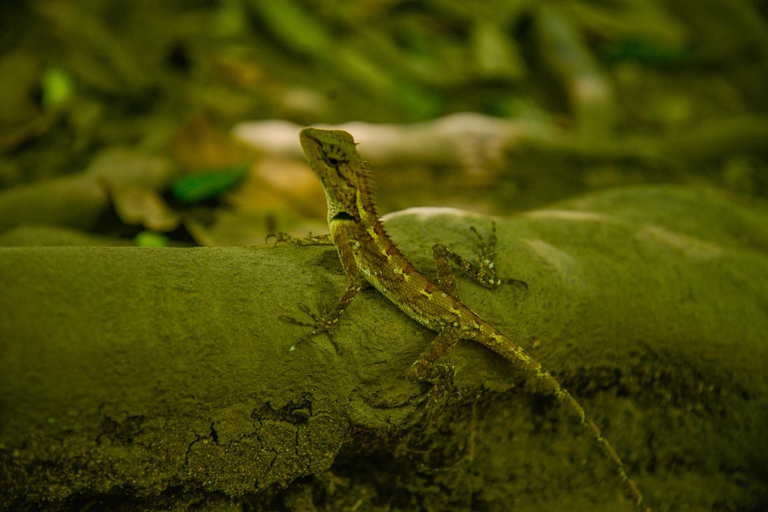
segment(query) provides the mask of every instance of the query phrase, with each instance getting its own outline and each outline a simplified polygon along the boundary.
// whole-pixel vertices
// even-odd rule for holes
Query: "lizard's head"
[[[341,130],[324,130],[312,128],[305,128],[300,133],[300,142],[307,158],[314,172],[322,184],[326,194],[328,203],[328,220],[352,220],[359,221],[362,215],[360,194],[367,192],[367,172],[363,161],[355,146],[354,140],[350,134]]]

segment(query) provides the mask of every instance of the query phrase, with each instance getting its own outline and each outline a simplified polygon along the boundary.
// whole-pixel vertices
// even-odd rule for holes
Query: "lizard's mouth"
[[[357,220],[351,215],[345,211],[341,211],[337,213],[332,217],[332,220],[337,221],[352,221]]]

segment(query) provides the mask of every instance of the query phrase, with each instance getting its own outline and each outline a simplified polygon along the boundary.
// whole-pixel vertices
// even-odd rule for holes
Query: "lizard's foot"
[[[294,240],[291,236],[284,232],[278,232],[274,234],[272,233],[266,236],[265,240],[265,244],[269,244],[269,239],[274,238],[275,240],[274,245],[275,247],[278,243],[285,242],[291,242]]]
[[[304,327],[310,327],[312,331],[297,341],[288,351],[293,351],[301,343],[310,339],[319,334],[325,333],[338,353],[338,348],[331,334],[331,329],[336,323],[328,319],[327,315],[323,316],[315,314],[306,306],[301,304],[297,307],[314,321],[313,323],[300,320],[285,315],[281,315],[277,318],[285,322]]]
[[[469,229],[474,232],[478,239],[477,246],[478,252],[478,256],[473,262],[479,269],[479,275],[477,279],[484,284],[487,282],[493,286],[497,286],[501,284],[516,284],[522,286],[526,291],[528,287],[527,283],[521,280],[510,278],[499,278],[496,273],[495,264],[495,248],[497,240],[496,233],[496,222],[492,220],[492,229],[487,241],[473,225]]]
[[[406,373],[407,379],[413,382],[418,382],[422,381],[430,383],[434,383],[447,380],[452,381],[455,374],[455,368],[453,365],[433,363],[425,367],[422,361],[416,361],[409,369]]]
[[[290,243],[296,246],[321,245],[334,245],[329,234],[313,236],[310,232],[307,237],[301,238],[295,238],[283,232],[279,232],[275,234],[271,234],[266,237],[265,241],[268,245],[270,238],[275,238],[274,246],[275,246],[279,243]]]
[[[455,369],[453,365],[441,364],[432,364],[425,368],[419,362],[415,362],[406,374],[409,381],[430,384],[431,388],[429,395],[432,401],[437,402],[441,400],[448,391],[452,395],[455,390],[453,382],[455,373]]]

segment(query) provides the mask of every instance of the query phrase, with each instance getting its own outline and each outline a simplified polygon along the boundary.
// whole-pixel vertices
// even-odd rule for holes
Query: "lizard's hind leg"
[[[474,226],[470,228],[478,238],[478,251],[479,255],[474,261],[470,261],[441,244],[435,244],[432,249],[440,288],[452,296],[459,297],[454,275],[450,267],[450,261],[454,263],[467,274],[485,287],[494,288],[503,283],[519,283],[527,289],[527,284],[521,280],[498,277],[495,266],[496,224],[493,221],[491,233],[486,241]]]
[[[453,346],[459,341],[461,334],[461,330],[454,328],[448,328],[437,335],[429,346],[420,356],[407,372],[407,378],[412,381],[426,380],[427,381],[437,381],[452,378],[453,371],[453,367],[448,365],[434,364],[436,360],[440,358]]]

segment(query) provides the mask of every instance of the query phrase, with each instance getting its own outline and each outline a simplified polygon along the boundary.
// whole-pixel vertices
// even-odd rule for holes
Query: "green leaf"
[[[210,168],[203,172],[199,172],[176,180],[171,186],[171,191],[174,197],[184,203],[191,204],[218,197],[220,194],[236,185],[249,170],[250,162],[246,162],[238,165],[220,168]]]
[[[74,95],[74,83],[71,75],[63,69],[55,67],[51,67],[46,69],[41,80],[42,96],[41,101],[43,106],[47,109],[51,109],[67,102]]]
[[[150,231],[142,231],[134,237],[133,242],[135,246],[142,247],[167,247],[169,244],[169,239],[165,235]]]
[[[664,45],[650,40],[629,38],[617,41],[605,47],[602,51],[603,58],[612,63],[633,60],[643,63],[650,64],[672,64],[682,62],[689,58],[689,53],[683,49],[665,47]]]

